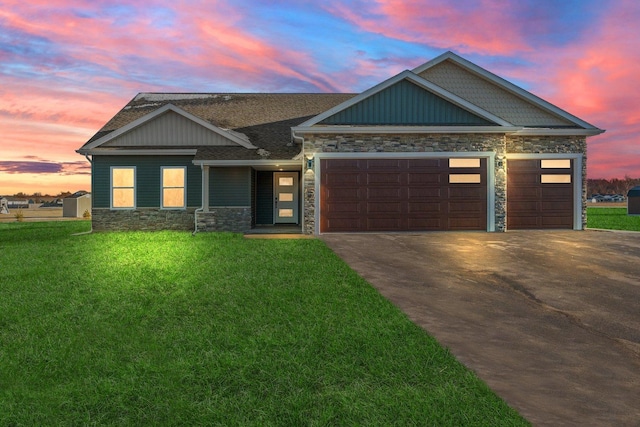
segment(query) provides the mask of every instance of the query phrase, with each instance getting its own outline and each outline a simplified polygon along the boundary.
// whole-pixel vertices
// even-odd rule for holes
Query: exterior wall
[[[582,162],[582,193],[581,197],[582,215],[582,229],[586,228],[587,214],[586,206],[587,194],[587,150],[586,137],[582,136],[506,136],[506,149],[507,153],[546,154],[572,154],[581,153],[583,157]]]
[[[92,227],[93,231],[124,231],[141,230],[146,231],[173,230],[190,231],[194,230],[194,208],[183,210],[161,210],[158,208],[140,208],[133,210],[115,210],[100,208],[94,208],[92,211]]]
[[[236,232],[244,232],[251,229],[251,222],[252,218],[251,211],[251,206],[247,207],[230,207],[210,208],[208,212],[197,212],[197,232],[221,231]]]
[[[252,176],[250,167],[211,167],[209,179],[209,200],[211,206],[221,207],[242,207],[251,205],[251,194]]]
[[[192,164],[193,156],[102,156],[94,155],[92,161],[92,208],[110,208],[110,173],[112,166],[136,166],[136,208],[159,208],[160,204],[161,182],[161,166],[185,166],[187,170],[187,207],[201,207],[201,190],[202,186],[201,169]]]
[[[304,149],[306,157],[311,157],[318,153],[361,153],[364,159],[368,153],[394,152],[429,153],[440,152],[444,153],[453,152],[495,152],[498,159],[503,159],[505,154],[505,136],[501,134],[433,134],[411,135],[390,135],[377,134],[373,135],[355,134],[343,135],[320,134],[305,136]],[[494,172],[495,178],[495,231],[504,231],[506,226],[506,181],[505,166],[503,161],[497,161]],[[310,170],[304,173],[303,177],[304,217],[304,234],[315,234],[315,215],[316,207],[315,180],[321,178]]]

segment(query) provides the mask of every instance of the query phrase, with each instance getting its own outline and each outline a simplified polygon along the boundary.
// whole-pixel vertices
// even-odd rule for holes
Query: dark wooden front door
[[[524,160],[507,160],[507,229],[573,229],[574,203],[573,160],[567,159],[548,160],[544,159],[528,159]]]
[[[487,171],[486,158],[476,159],[478,164],[471,167],[451,167],[448,158],[417,159],[325,159],[321,160],[320,232],[410,231],[445,230],[487,230]]]

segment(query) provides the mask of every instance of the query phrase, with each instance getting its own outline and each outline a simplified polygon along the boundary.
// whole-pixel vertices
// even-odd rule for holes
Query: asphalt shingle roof
[[[172,104],[181,109],[220,128],[231,130],[247,135],[253,145],[269,153],[267,159],[291,159],[301,151],[299,145],[291,141],[291,128],[355,96],[355,94],[326,94],[322,93],[304,94],[211,93],[190,94],[174,93],[140,93],[135,97],[97,132],[83,147],[136,120],[168,104]],[[264,159],[256,149],[249,149],[242,147],[217,147],[198,147],[197,160],[241,160]],[[110,144],[110,148],[118,145]]]

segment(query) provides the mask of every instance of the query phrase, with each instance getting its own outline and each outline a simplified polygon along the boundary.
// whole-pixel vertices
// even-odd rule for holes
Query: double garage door
[[[407,231],[450,230],[487,230],[487,158],[427,158],[423,159],[321,159],[320,232]]]
[[[487,158],[425,158],[421,159],[321,159],[320,211],[320,232],[414,231],[447,230],[487,230]],[[514,159],[507,161],[507,229],[572,229],[574,222],[574,159]]]

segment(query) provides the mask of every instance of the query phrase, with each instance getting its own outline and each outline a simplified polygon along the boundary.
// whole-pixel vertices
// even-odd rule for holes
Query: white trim
[[[449,51],[413,69],[412,73],[419,74],[432,67],[446,60],[450,60],[458,65],[475,74],[495,84],[509,92],[551,113],[586,129],[590,129],[602,133],[604,131],[544,100],[512,83],[465,59]]]
[[[271,166],[278,167],[276,166],[290,167],[294,166],[300,168],[301,164],[300,160],[194,160],[191,162],[195,165],[224,167],[225,166]]]
[[[582,170],[583,164],[583,153],[508,153],[504,156],[508,162],[508,160],[553,159],[573,159],[573,188],[574,192],[573,211],[574,211],[573,226],[573,230],[582,230],[582,207],[583,200],[582,196],[583,184]]]
[[[249,149],[253,149],[257,148],[250,143],[247,139],[243,138],[236,132],[231,132],[220,128],[174,105],[169,103],[109,133],[76,151],[82,154],[87,153],[92,149],[97,147],[122,135],[146,123],[167,112],[171,111],[182,116],[239,145]]]
[[[117,156],[134,155],[138,156],[141,155],[149,155],[153,156],[162,155],[182,155],[195,156],[197,152],[197,149],[116,149],[98,148],[91,150],[82,152],[81,154],[92,155],[106,155],[110,156],[113,155]],[[80,153],[80,149],[75,151]]]
[[[492,151],[489,152],[413,152],[409,153],[405,152],[377,152],[373,153],[367,152],[345,153],[315,153],[314,169],[315,171],[315,184],[314,188],[315,198],[315,210],[314,217],[315,223],[314,234],[320,235],[320,216],[321,212],[320,199],[321,190],[320,187],[322,174],[321,167],[321,159],[344,159],[363,158],[361,159],[398,158],[414,159],[419,158],[487,158],[487,232],[494,232],[495,230],[495,161],[496,153]]]
[[[487,120],[502,126],[513,126],[512,124],[497,116],[442,88],[408,70],[406,70],[400,73],[346,101],[306,121],[300,125],[301,128],[315,125],[327,118],[356,104],[373,95],[405,79],[410,81],[428,91],[454,104],[463,109],[473,113]]]
[[[354,126],[332,125],[305,126],[301,125],[292,128],[292,132],[306,134],[356,134],[360,133],[365,134],[441,134],[445,133],[456,134],[485,133],[510,134],[520,131],[523,127],[507,126],[408,126]]]
[[[522,128],[522,129],[514,133],[514,135],[521,136],[593,136],[598,135],[605,132],[604,130],[594,128],[592,129],[560,128],[555,129],[553,128]]]
[[[161,166],[160,187],[160,210],[185,210],[187,206],[187,166]],[[164,207],[164,188],[183,188],[183,205],[179,207]],[[182,169],[184,173],[184,181],[182,187],[165,187],[164,182],[164,169]]]
[[[109,209],[114,210],[135,210],[137,207],[137,166],[125,166],[110,166],[110,180],[109,185],[110,205]],[[133,181],[133,207],[114,207],[113,202],[113,189],[114,191],[113,182],[113,173],[114,169],[133,169]],[[120,188],[130,188],[128,187],[117,187]]]

